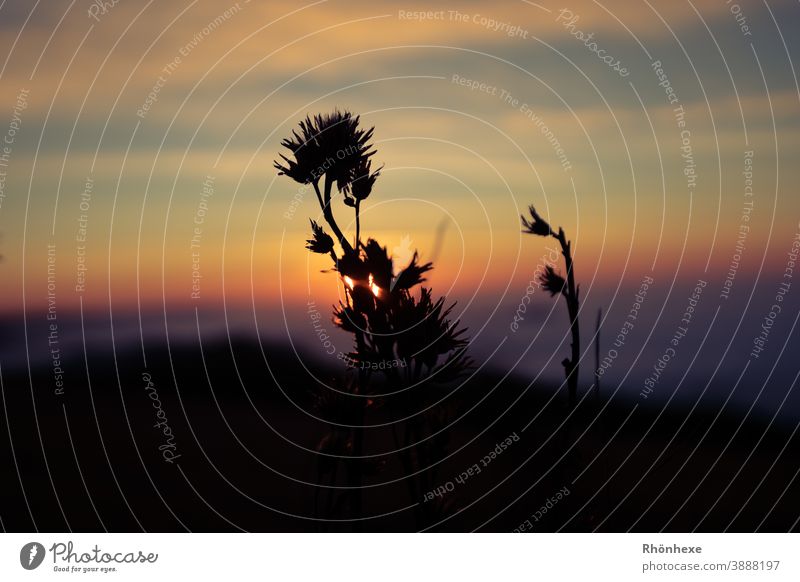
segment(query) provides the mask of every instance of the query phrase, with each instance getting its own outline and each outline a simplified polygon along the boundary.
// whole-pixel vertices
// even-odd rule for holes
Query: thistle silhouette
[[[571,347],[571,358],[566,358],[562,361],[568,386],[568,402],[570,409],[575,406],[577,398],[580,352],[579,307],[579,286],[575,284],[574,266],[571,251],[571,241],[567,240],[563,228],[559,227],[558,232],[553,231],[550,225],[537,212],[532,204],[529,208],[531,219],[521,216],[523,232],[544,237],[552,236],[559,242],[565,263],[566,275],[566,280],[554,270],[551,266],[547,266],[540,277],[540,286],[553,296],[560,294],[564,296],[567,305],[572,342]]]
[[[352,517],[360,517],[362,476],[381,470],[382,464],[357,459],[363,455],[365,415],[382,405],[381,390],[393,395],[391,402],[403,416],[413,418],[400,427],[393,425],[393,434],[412,500],[417,503],[434,480],[434,471],[425,469],[443,455],[444,439],[427,438],[446,424],[441,407],[423,415],[412,413],[435,401],[424,388],[454,382],[472,365],[466,353],[465,330],[451,316],[454,305],[445,306],[445,298],[434,299],[431,290],[422,286],[433,264],[420,262],[418,253],[402,253],[404,265],[395,265],[396,258],[389,255],[386,248],[370,237],[364,244],[361,239],[360,211],[362,203],[370,197],[381,169],[373,171],[371,157],[376,153],[370,142],[375,128],[361,129],[358,116],[336,110],[330,114],[307,117],[282,145],[292,152],[274,163],[280,174],[314,187],[323,217],[334,236],[327,235],[323,227],[311,219],[311,235],[305,247],[315,253],[330,255],[343,286],[344,300],[334,307],[333,320],[336,326],[353,336],[353,350],[347,354],[348,377],[336,381],[336,390],[316,395],[317,406],[326,417],[351,428],[333,425],[317,447],[322,454],[318,472],[336,484],[338,463],[331,460],[337,456],[356,458],[346,461],[349,502]],[[355,236],[351,245],[336,221],[333,209],[334,185],[345,205],[355,212]],[[328,499],[326,516],[343,507],[346,502],[333,491]],[[381,374],[383,382],[374,382],[374,374]],[[417,515],[419,521],[425,519],[420,510]],[[418,295],[411,292],[420,286]]]

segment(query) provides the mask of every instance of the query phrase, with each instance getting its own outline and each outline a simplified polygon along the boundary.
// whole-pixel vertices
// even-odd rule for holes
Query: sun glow
[[[380,287],[374,282],[374,278],[372,274],[368,274],[367,286],[371,291],[375,297],[380,297]],[[346,275],[342,277],[344,282],[351,291],[355,289],[355,281],[351,278]]]
[[[380,289],[374,282],[372,274],[370,274],[368,278],[368,284],[375,297],[379,297],[380,293]]]

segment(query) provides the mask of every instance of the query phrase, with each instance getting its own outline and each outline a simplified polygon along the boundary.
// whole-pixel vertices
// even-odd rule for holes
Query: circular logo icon
[[[41,565],[45,557],[45,549],[43,545],[37,542],[29,542],[23,546],[20,552],[20,562],[23,568],[27,570],[32,570]]]

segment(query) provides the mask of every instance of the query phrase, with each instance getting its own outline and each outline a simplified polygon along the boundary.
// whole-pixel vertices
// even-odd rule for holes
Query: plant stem
[[[322,209],[324,208],[324,204],[323,200],[318,184],[318,180],[317,180],[313,182],[312,183],[321,208]]]
[[[356,198],[355,207],[356,230],[355,247],[357,250],[360,245],[360,204],[361,200]]]
[[[599,397],[600,389],[600,334],[601,330],[602,308],[598,309],[596,324],[595,345],[595,398]]]
[[[565,297],[567,303],[572,341],[571,346],[571,359],[565,359],[562,363],[565,369],[568,387],[568,403],[570,408],[574,408],[577,401],[577,394],[579,371],[580,349],[580,336],[578,316],[579,308],[578,290],[575,283],[574,268],[571,252],[571,242],[567,240],[563,228],[559,228],[558,234],[551,234],[559,241],[565,261],[565,266],[567,274],[567,286]]]
[[[363,425],[365,421],[365,409],[361,404],[364,400],[359,397],[356,425],[352,430],[353,434],[353,445],[352,456],[357,459],[358,466],[352,466],[352,460],[349,466],[350,475],[349,475],[353,498],[353,515],[360,518],[362,513],[362,459],[364,430]],[[367,379],[364,369],[358,369],[357,395],[362,396],[366,393]],[[357,352],[362,355],[365,351],[364,333],[359,330],[356,334]],[[361,527],[361,521],[355,521],[353,530],[360,531]]]
[[[353,248],[344,236],[334,218],[331,206],[331,195],[332,183],[326,174],[324,189],[325,189],[324,197],[321,196],[317,182],[314,183],[314,187],[321,204],[324,218],[334,233],[346,255],[353,252]]]

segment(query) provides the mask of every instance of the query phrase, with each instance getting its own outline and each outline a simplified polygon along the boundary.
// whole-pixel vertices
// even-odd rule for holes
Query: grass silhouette
[[[570,410],[576,405],[578,388],[580,353],[579,298],[580,287],[575,282],[574,265],[571,252],[571,242],[566,237],[563,228],[559,227],[557,233],[537,212],[533,205],[529,206],[530,219],[521,216],[523,232],[544,237],[553,237],[558,241],[565,261],[566,280],[548,264],[540,277],[540,285],[553,296],[560,294],[565,298],[569,317],[571,337],[571,356],[562,360],[568,387],[568,402]]]

